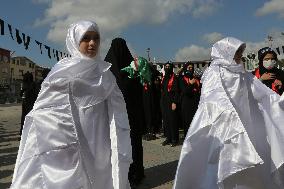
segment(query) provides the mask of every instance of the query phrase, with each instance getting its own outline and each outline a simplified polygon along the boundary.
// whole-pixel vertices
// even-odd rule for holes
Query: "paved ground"
[[[165,146],[161,146],[161,144],[164,139],[160,138],[152,141],[143,141],[144,153],[144,159],[145,173],[146,177],[138,188],[139,189],[148,189],[152,188],[159,189],[168,189],[172,188],[173,181],[181,147],[181,145],[175,147]],[[0,189],[4,189],[9,187],[11,182],[13,172],[14,164],[16,159],[19,142],[18,140],[19,136],[20,121],[21,111],[21,104],[11,104],[9,105],[0,105]]]

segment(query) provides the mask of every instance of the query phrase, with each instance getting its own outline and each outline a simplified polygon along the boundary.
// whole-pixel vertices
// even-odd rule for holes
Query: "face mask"
[[[267,69],[269,70],[270,69],[274,68],[276,64],[276,60],[266,60],[268,61],[263,61],[263,66]]]

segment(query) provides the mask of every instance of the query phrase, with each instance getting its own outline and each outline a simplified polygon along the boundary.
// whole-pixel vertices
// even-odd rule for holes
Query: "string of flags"
[[[7,35],[5,34],[10,35],[11,39],[17,42],[19,45],[23,45],[26,50],[28,50],[30,46],[31,42],[35,42],[36,46],[39,50],[40,54],[47,54],[47,55],[49,58],[50,59],[54,58],[55,59],[58,61],[66,57],[72,57],[68,53],[62,52],[51,47],[37,40],[32,40],[32,38],[28,35],[20,31],[19,29],[15,28],[11,25],[0,18],[0,36]]]

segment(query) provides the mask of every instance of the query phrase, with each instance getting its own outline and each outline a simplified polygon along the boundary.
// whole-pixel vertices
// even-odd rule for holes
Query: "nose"
[[[89,41],[89,45],[95,45],[97,43],[96,40],[92,39]]]

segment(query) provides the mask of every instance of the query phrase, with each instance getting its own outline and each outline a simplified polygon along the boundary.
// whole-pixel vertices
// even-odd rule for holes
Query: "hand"
[[[275,74],[271,73],[265,73],[259,78],[264,81],[265,80],[270,80],[275,79]]]
[[[172,103],[172,110],[175,111],[176,109],[176,104],[174,103]]]
[[[274,83],[277,88],[281,88],[282,86],[282,82],[281,81],[276,79],[274,82]]]
[[[196,80],[195,79],[194,77],[193,79],[189,79],[189,83],[192,84],[194,84]]]

